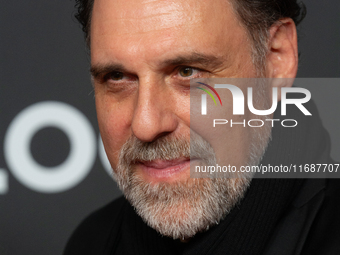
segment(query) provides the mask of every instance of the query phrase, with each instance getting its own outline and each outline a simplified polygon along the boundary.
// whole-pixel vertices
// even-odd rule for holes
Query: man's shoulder
[[[304,254],[340,254],[340,217],[339,219],[340,211],[340,179],[328,179],[324,192],[324,197],[323,202],[320,208],[310,229],[309,233],[304,250]]]
[[[340,179],[329,179],[327,180],[326,189],[326,196],[330,196],[331,197],[334,199],[336,199],[340,200],[340,197],[338,196],[340,192]]]
[[[322,254],[327,255],[336,254],[340,254],[340,217],[339,219],[340,211],[340,179],[324,179],[324,186],[322,190],[315,194],[314,198],[309,201],[310,205],[306,207],[309,209],[309,218],[311,218],[310,224],[305,224],[306,240],[303,246],[302,254]],[[315,181],[321,181],[320,179]]]
[[[81,223],[76,229],[69,240],[65,249],[64,255],[73,254],[98,254],[98,250],[102,250],[103,252],[99,254],[103,254],[109,239],[117,235],[113,233],[119,231],[119,225],[121,221],[123,207],[127,202],[123,196],[121,196],[103,207],[95,211],[85,218]]]
[[[268,242],[265,253],[269,255],[274,254],[280,255],[293,254],[318,254],[327,255],[340,254],[340,199],[340,179],[307,179],[304,183],[299,193],[292,204],[283,216],[277,225],[275,230],[272,234],[272,239]]]

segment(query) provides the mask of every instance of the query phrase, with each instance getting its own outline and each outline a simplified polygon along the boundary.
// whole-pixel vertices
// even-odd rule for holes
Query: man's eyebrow
[[[221,66],[225,61],[222,59],[214,55],[207,55],[199,53],[192,53],[187,55],[175,57],[174,59],[169,59],[162,62],[161,65],[167,66],[171,65],[172,66],[187,65],[198,64],[205,67],[212,68],[216,68]]]
[[[224,59],[219,58],[214,55],[207,55],[199,53],[190,53],[192,54],[187,54],[163,61],[161,61],[160,66],[163,67],[171,66],[190,65],[196,64],[197,65],[208,68],[217,68],[221,66],[225,62]],[[128,71],[123,65],[114,63],[110,63],[108,64],[95,64],[91,66],[90,71],[93,78],[98,78],[105,74],[112,72],[118,72],[127,73]]]
[[[93,78],[101,77],[103,75],[107,73],[114,72],[127,72],[126,68],[123,65],[119,64],[94,64],[96,65],[92,65],[90,69],[90,72]]]

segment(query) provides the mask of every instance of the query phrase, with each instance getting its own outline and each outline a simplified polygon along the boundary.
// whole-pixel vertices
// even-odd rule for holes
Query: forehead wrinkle
[[[190,13],[187,13],[187,15],[183,15],[183,11],[184,7],[177,3],[170,1],[149,1],[140,3],[132,8],[125,8],[125,10],[118,13],[115,17],[113,23],[117,22],[116,26],[118,25],[125,30],[122,34],[127,33],[144,33],[150,31],[158,31],[169,28],[178,27],[184,25],[192,20]]]
[[[95,60],[100,58],[108,60],[116,60],[129,66],[133,69],[137,69],[146,63],[155,70],[160,68],[158,64],[160,59],[169,59],[184,53],[196,51],[206,54],[218,56],[220,59],[228,60],[223,66],[229,65],[235,57],[231,54],[229,54],[223,49],[228,48],[228,52],[234,52],[236,45],[230,42],[240,37],[240,32],[235,25],[231,26],[226,25],[232,21],[229,17],[233,15],[228,8],[224,13],[224,5],[220,6],[212,6],[203,1],[195,2],[191,1],[193,8],[187,8],[187,2],[179,2],[179,5],[183,5],[176,10],[182,14],[179,18],[185,21],[182,25],[177,25],[172,22],[167,23],[168,28],[160,22],[156,23],[152,22],[144,27],[140,24],[147,20],[147,17],[157,18],[160,15],[172,16],[161,9],[160,14],[150,13],[143,17],[139,14],[144,21],[138,23],[139,17],[133,16],[130,12],[140,12],[139,3],[135,7],[127,0],[124,2],[107,0],[112,6],[101,6],[104,15],[97,15],[96,29],[91,31],[97,35],[91,38],[95,40]],[[126,6],[124,9],[114,8],[116,10],[110,11],[117,3],[117,7],[121,7]],[[149,2],[149,3],[158,2],[158,0]],[[187,15],[184,15],[184,9]],[[209,12],[205,11],[209,8]],[[118,17],[114,14],[118,13]],[[126,18],[126,22],[122,21]],[[131,9],[126,7],[131,6]],[[106,0],[99,0],[101,2]],[[222,26],[219,24],[226,24]]]

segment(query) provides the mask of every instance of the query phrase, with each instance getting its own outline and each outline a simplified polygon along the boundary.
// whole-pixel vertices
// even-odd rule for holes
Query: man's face
[[[97,113],[99,126],[106,152],[113,169],[122,171],[125,179],[121,184],[123,191],[132,179],[137,183],[160,192],[174,188],[182,183],[193,188],[195,182],[200,189],[205,189],[205,180],[190,180],[190,157],[187,145],[190,140],[190,79],[195,78],[228,77],[256,77],[256,72],[251,59],[251,46],[245,30],[238,21],[227,0],[208,1],[186,0],[159,1],[127,0],[95,0],[91,24],[91,62],[94,79]],[[233,135],[227,136],[228,142],[233,145],[230,151],[223,152],[235,165],[245,165],[248,158],[248,148],[251,138],[250,131],[246,128],[239,128],[234,131]],[[184,206],[185,200],[193,199],[189,191],[177,206]],[[153,155],[148,155],[148,145],[158,143],[152,150]],[[174,209],[175,217],[184,217],[183,212]],[[137,156],[142,146],[146,152],[141,156]],[[125,154],[125,167],[119,166]],[[242,193],[246,184],[242,182],[243,186],[237,192]],[[164,154],[164,150],[170,154],[168,159]],[[125,143],[124,154],[120,153]],[[228,185],[227,181],[217,185]],[[172,145],[164,149],[164,144]],[[129,153],[138,147],[138,151]],[[239,181],[232,180],[233,185]],[[214,151],[217,155],[222,152]],[[141,189],[137,192],[146,192]],[[192,207],[188,204],[188,210]]]

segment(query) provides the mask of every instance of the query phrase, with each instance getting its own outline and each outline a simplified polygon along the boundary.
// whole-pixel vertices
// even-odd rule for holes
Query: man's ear
[[[270,29],[270,38],[268,47],[267,64],[267,72],[266,77],[275,78],[293,78],[291,79],[274,79],[273,87],[288,87],[292,86],[295,77],[297,72],[298,64],[298,54],[297,37],[297,33],[295,24],[293,20],[289,18],[285,18],[272,25]]]

